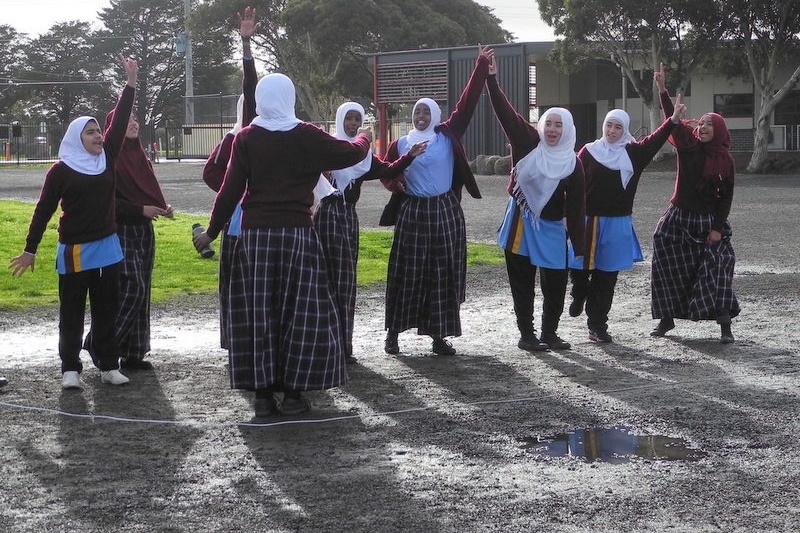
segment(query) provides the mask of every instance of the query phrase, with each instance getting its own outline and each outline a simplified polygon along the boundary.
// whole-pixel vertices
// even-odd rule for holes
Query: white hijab
[[[603,131],[607,122],[614,121],[619,122],[623,128],[623,133],[616,143],[609,143],[604,136],[586,145],[586,149],[598,163],[612,170],[619,170],[623,189],[626,188],[634,172],[633,166],[628,153],[625,148],[627,144],[636,141],[629,131],[630,117],[624,110],[615,109],[608,112],[603,122]]]
[[[369,150],[364,159],[355,165],[344,169],[332,171],[335,186],[343,193],[351,183],[365,174],[369,171],[372,165],[372,154]],[[335,137],[339,139],[354,142],[357,136],[350,137],[345,131],[344,126],[344,121],[346,116],[349,111],[355,111],[359,113],[363,119],[365,112],[363,106],[355,102],[345,102],[337,108],[336,117],[336,126]]]
[[[414,113],[418,106],[422,104],[426,105],[430,109],[431,121],[425,130],[420,131],[416,127],[412,127],[411,131],[406,136],[409,147],[420,142],[427,142],[431,144],[436,136],[435,128],[441,123],[441,110],[438,104],[433,100],[429,98],[421,98],[416,102],[412,111],[412,122]]]
[[[282,74],[274,73],[265,76],[259,80],[255,89],[256,109],[257,115],[250,124],[272,131],[289,131],[302,122],[295,115],[295,105],[296,97],[294,85],[290,78]]]
[[[99,125],[97,121],[94,117],[86,116],[82,116],[73,120],[69,125],[59,147],[59,159],[72,169],[80,173],[88,175],[99,175],[105,172],[106,168],[106,155],[104,150],[98,155],[94,155],[87,151],[83,144],[81,137],[82,132],[88,122],[93,121]]]
[[[243,110],[244,102],[244,94],[241,94],[238,99],[237,104],[237,112],[236,123],[230,131],[231,134],[236,135],[243,127],[243,123],[244,115],[243,117],[244,109]]]
[[[576,132],[572,115],[569,111],[563,108],[555,107],[547,110],[540,118],[537,124],[537,129],[540,139],[536,148],[520,160],[515,167],[516,177],[516,185],[513,193],[519,204],[523,207],[527,206],[537,220],[540,216],[542,210],[552,196],[560,181],[571,174],[574,170],[577,162],[577,158],[574,150],[576,141]],[[545,138],[544,126],[550,115],[559,115],[562,123],[562,135],[558,143],[554,146],[547,145]]]

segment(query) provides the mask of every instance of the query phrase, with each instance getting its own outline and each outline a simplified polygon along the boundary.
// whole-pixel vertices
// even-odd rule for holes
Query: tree
[[[313,82],[303,84],[301,100],[306,109],[314,107],[314,102],[326,102],[328,109],[314,113],[320,119],[332,117],[336,108],[345,96],[361,101],[368,108],[372,98],[372,76],[366,62],[368,54],[390,50],[417,49],[504,42],[510,39],[510,34],[500,28],[499,21],[488,9],[470,0],[408,0],[402,3],[389,0],[294,0],[287,3],[281,18],[290,41],[304,43],[300,50],[288,43],[278,49],[278,58],[282,67],[288,71],[302,67],[306,72],[297,72],[298,79]]]
[[[10,113],[11,106],[22,96],[22,87],[13,83],[20,80],[18,75],[26,61],[25,50],[27,46],[25,37],[10,26],[0,25],[0,71],[0,121],[10,121],[15,119]],[[0,136],[5,136],[1,131]]]
[[[686,88],[692,73],[709,53],[713,51],[725,29],[723,13],[724,2],[717,0],[702,2],[691,0],[655,0],[648,2],[637,0],[539,0],[540,13],[544,21],[554,27],[556,33],[565,36],[554,48],[553,61],[565,69],[579,65],[590,59],[614,61],[633,86],[638,95],[650,109],[652,129],[662,122],[657,100],[653,96],[652,78],[641,73],[650,73],[662,62],[669,65],[670,85],[682,91]]]
[[[82,115],[96,116],[102,122],[103,118],[96,115],[114,99],[110,80],[116,71],[112,70],[116,63],[97,59],[96,41],[88,23],[75,21],[56,24],[49,30],[30,43],[26,66],[22,74],[29,83],[31,97],[28,107],[29,114],[42,118],[55,118],[62,124],[66,124],[76,117]]]
[[[163,114],[181,116],[183,112],[184,74],[183,59],[175,53],[174,38],[183,26],[183,0],[112,0],[111,7],[102,9],[97,17],[106,25],[99,35],[106,37],[103,48],[109,60],[121,53],[137,59],[139,66],[136,115],[141,124],[148,124]],[[148,128],[141,128],[144,142],[150,142]]]
[[[738,0],[730,4],[729,11],[732,21],[731,37],[744,50],[748,68],[753,80],[758,102],[755,113],[754,149],[747,168],[751,172],[761,172],[768,161],[768,141],[772,116],[776,107],[798,83],[800,76],[800,41],[797,36],[800,31],[800,3],[796,0],[778,0],[771,2],[755,0]],[[779,79],[779,73],[789,71],[789,75]]]
[[[244,1],[214,0],[199,7],[193,22],[195,28],[203,27],[215,32],[224,27],[231,27],[228,21],[232,10],[251,5],[256,8],[262,27],[254,41],[254,54],[265,63],[267,70],[284,72],[295,81],[299,103],[305,116],[312,120],[330,120],[336,107],[345,97],[357,100],[368,105],[371,100],[372,82],[370,69],[366,66],[367,54],[384,51],[504,42],[511,36],[500,28],[499,21],[489,10],[470,0],[407,0],[401,3],[391,0],[270,0]]]

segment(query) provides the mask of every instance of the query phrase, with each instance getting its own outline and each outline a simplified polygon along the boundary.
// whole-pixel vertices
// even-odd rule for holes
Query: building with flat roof
[[[499,84],[516,109],[535,123],[541,112],[552,106],[565,107],[572,112],[576,126],[578,147],[599,137],[602,131],[602,122],[609,109],[624,108],[631,117],[631,131],[638,139],[651,132],[650,111],[612,60],[590,62],[572,74],[560,73],[548,59],[553,42],[525,42],[493,45],[498,65]],[[383,150],[393,140],[407,133],[411,127],[410,116],[413,105],[420,97],[434,98],[441,107],[443,120],[450,114],[472,71],[477,54],[477,46],[378,53],[373,56],[374,92],[379,129],[378,139]],[[731,133],[733,150],[749,151],[753,147],[754,116],[757,103],[752,81],[746,78],[734,79],[706,70],[699,70],[692,77],[684,98],[687,108],[687,117],[698,117],[705,112],[716,111],[726,118]],[[484,91],[463,141],[469,158],[479,155],[508,155],[506,138],[494,115],[488,95]],[[800,91],[794,90],[774,111],[770,151],[800,150]],[[653,77],[648,71],[642,76]]]

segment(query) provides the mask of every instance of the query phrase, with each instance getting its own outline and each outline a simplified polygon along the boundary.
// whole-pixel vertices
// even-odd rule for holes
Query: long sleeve
[[[679,149],[691,149],[696,147],[699,142],[692,132],[692,128],[688,124],[680,123],[674,127],[670,136],[671,141],[674,146]],[[661,106],[665,118],[671,117],[674,112],[674,105],[668,91],[660,93]]]
[[[243,69],[242,92],[244,96],[243,117],[243,126],[249,125],[256,116],[256,111],[255,90],[258,80],[255,63],[252,57],[243,57]]]
[[[640,141],[634,143],[630,143],[627,148],[634,168],[634,172],[641,172],[652,160],[667,140],[676,126],[672,121],[670,116],[652,133]]]
[[[568,177],[567,189],[566,190],[565,211],[568,235],[572,244],[575,255],[580,256],[584,254],[586,205],[585,200],[585,177],[582,162],[578,160],[572,175]]]
[[[514,165],[536,147],[539,142],[538,130],[530,125],[527,119],[519,114],[508,100],[499,85],[495,76],[489,76],[486,83],[493,109],[512,147],[512,158]]]
[[[30,222],[24,250],[29,253],[35,254],[48,224],[56,210],[62,194],[65,172],[68,168],[62,163],[56,163],[48,171]]]
[[[209,156],[204,166],[202,176],[203,180],[210,188],[216,192],[221,188],[230,157],[233,143],[234,135],[229,132],[217,145]]]
[[[474,69],[467,84],[462,92],[454,110],[445,122],[448,124],[452,135],[459,138],[463,136],[470,122],[476,108],[488,74],[488,60],[486,57],[479,55]]]

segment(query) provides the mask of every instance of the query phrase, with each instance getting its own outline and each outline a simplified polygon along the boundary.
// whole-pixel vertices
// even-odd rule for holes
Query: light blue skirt
[[[504,249],[516,254],[528,257],[531,264],[540,267],[555,269],[567,269],[567,233],[563,221],[535,220],[531,213],[523,214],[513,198],[509,198],[504,218],[501,226],[498,231],[497,243]]]
[[[632,269],[634,263],[643,261],[642,251],[634,229],[631,216],[608,217],[602,216],[591,216],[586,218],[586,228],[585,257],[576,259],[571,246],[569,250],[570,268],[575,269],[599,270],[610,272]]]

